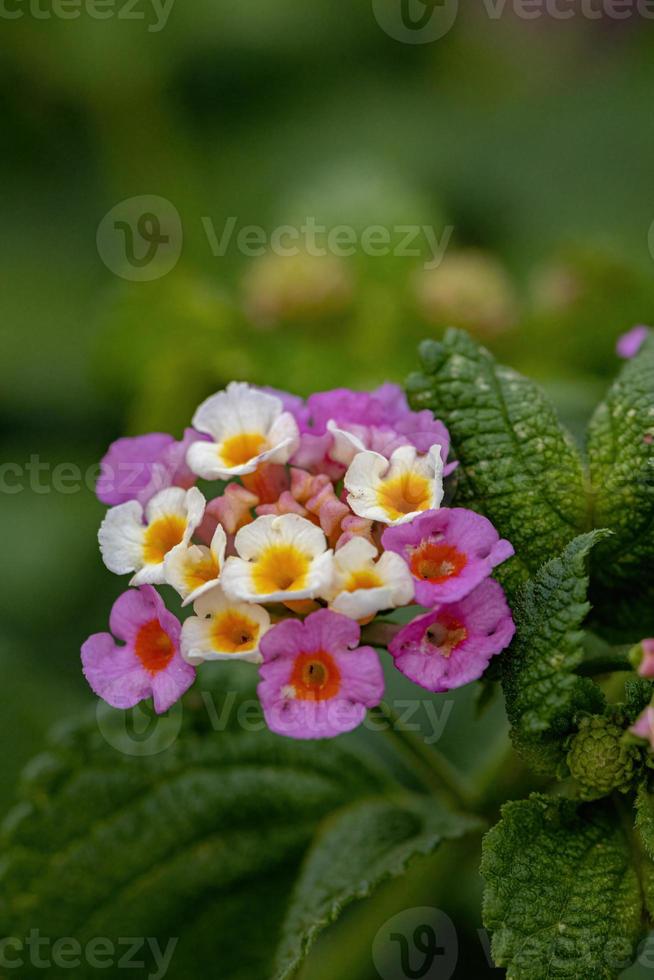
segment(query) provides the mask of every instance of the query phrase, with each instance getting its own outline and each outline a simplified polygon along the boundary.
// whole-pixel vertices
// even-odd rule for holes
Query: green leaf
[[[636,827],[643,845],[650,858],[654,859],[654,797],[648,788],[646,783],[642,783],[638,790],[636,798]]]
[[[424,373],[411,376],[407,386],[413,408],[430,410],[448,426],[452,441],[452,456],[459,461],[457,503],[482,511],[513,544],[523,570],[536,571],[547,558],[559,554],[573,536],[589,527],[581,457],[571,438],[559,422],[548,399],[537,385],[510,369],[497,364],[489,352],[459,330],[450,329],[442,342],[427,341],[420,347]],[[510,564],[515,582],[520,570],[515,560]]]
[[[533,747],[535,753],[547,753],[549,764],[561,755],[556,747],[562,736],[571,729],[574,716],[579,711],[602,710],[602,696],[594,682],[573,673],[584,658],[582,623],[590,608],[586,598],[588,585],[587,556],[592,548],[607,532],[595,531],[578,537],[569,544],[560,557],[550,560],[517,594],[512,608],[517,630],[514,641],[502,660],[503,683],[508,717],[514,728],[514,739],[518,747],[526,748],[525,743],[548,734],[555,744],[539,741]]]
[[[403,794],[386,770],[365,755],[356,736],[315,743],[280,738],[266,730],[252,687],[253,672],[242,665],[225,667],[219,671],[204,670],[182,707],[154,721],[155,732],[120,712],[102,712],[60,734],[50,750],[35,759],[25,770],[20,801],[5,822],[0,870],[0,934],[26,938],[32,929],[51,939],[73,936],[82,946],[95,937],[106,937],[120,953],[120,936],[152,937],[164,951],[170,939],[178,939],[169,973],[172,980],[211,973],[219,960],[221,980],[247,980],[269,976],[275,950],[284,934],[287,962],[302,955],[316,934],[349,900],[367,893],[386,877],[401,873],[411,856],[432,851],[440,840],[479,826],[476,819],[449,815],[435,800]],[[311,929],[295,904],[281,933],[293,889],[313,902]],[[76,976],[97,976],[84,958]],[[315,841],[315,846],[298,882],[303,858]],[[21,976],[41,976],[26,962]],[[69,975],[54,962],[48,975]],[[142,952],[149,972],[157,965]],[[321,866],[325,873],[324,890],[320,891]]]
[[[615,531],[613,536],[602,543],[593,558],[592,570],[598,581],[607,586],[622,586],[635,584],[640,588],[651,588],[654,584],[654,340],[649,339],[635,358],[626,363],[604,400],[598,407],[590,423],[588,435],[588,453],[593,494],[595,524]]]
[[[496,964],[507,968],[507,980],[555,980],[559,978],[605,980],[618,976],[633,959],[637,942],[643,933],[643,894],[637,868],[633,862],[628,832],[610,803],[577,806],[573,801],[533,795],[529,800],[509,803],[502,808],[502,820],[485,836],[481,871],[485,880],[484,923],[493,932],[492,953]]]
[[[36,929],[46,937],[74,937],[84,945],[91,937],[156,936],[164,949],[170,937],[179,937],[171,976],[185,977],[209,970],[219,954],[221,980],[244,980],[267,973],[289,894],[302,857],[323,817],[351,800],[385,792],[389,783],[376,767],[338,740],[319,744],[282,739],[259,727],[251,701],[247,731],[228,724],[225,731],[210,731],[205,713],[185,707],[182,731],[166,750],[150,756],[128,755],[111,748],[94,721],[75,728],[29,767],[20,803],[10,815],[4,831],[3,861],[0,871],[0,934],[21,937]]]
[[[351,805],[328,819],[307,857],[288,910],[277,960],[276,980],[288,980],[295,976],[308,951],[320,933],[339,916],[344,907],[353,901],[368,896],[384,880],[402,875],[412,857],[432,853],[443,840],[454,839],[483,825],[475,818],[450,813],[435,801],[412,796],[396,800],[364,800]]]

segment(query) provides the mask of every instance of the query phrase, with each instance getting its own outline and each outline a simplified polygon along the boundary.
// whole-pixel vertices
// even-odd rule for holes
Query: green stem
[[[389,705],[383,702],[371,712],[386,723],[384,730],[405,758],[418,766],[421,780],[427,787],[436,793],[446,795],[455,806],[462,809],[471,809],[473,796],[469,788],[458,772],[438,750],[426,746],[420,736],[404,728],[400,719]]]
[[[362,628],[361,637],[362,644],[367,644],[384,649],[387,649],[390,642],[396,634],[402,628],[401,624],[393,623],[389,621],[378,619],[368,624]]]

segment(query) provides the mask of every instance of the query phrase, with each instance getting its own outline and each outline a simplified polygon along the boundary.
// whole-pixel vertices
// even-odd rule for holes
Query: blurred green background
[[[451,323],[466,326],[507,362],[541,379],[577,433],[615,368],[615,337],[637,322],[654,321],[654,262],[647,241],[654,214],[652,118],[654,22],[640,17],[525,21],[510,11],[493,20],[484,9],[462,10],[445,38],[423,45],[401,43],[382,31],[369,0],[218,2],[177,0],[163,29],[153,32],[153,10],[141,0],[142,20],[44,17],[45,3],[2,21],[0,68],[3,304],[0,409],[3,471],[0,657],[3,669],[1,806],[8,806],[20,767],[40,747],[49,726],[93,701],[79,672],[78,646],[88,633],[104,628],[111,603],[123,586],[101,564],[94,536],[103,512],[92,492],[93,468],[114,437],[155,429],[180,434],[199,400],[234,377],[301,392],[344,384],[365,387],[403,378],[415,365],[415,344]],[[480,925],[477,854],[454,855],[431,864],[357,910],[323,943],[306,977],[368,980],[373,975],[366,936],[397,908],[442,902],[460,927],[466,952],[455,976],[491,974],[475,934]],[[424,237],[421,255],[295,257],[243,255],[232,243],[224,256],[214,256],[205,231],[209,220],[219,236],[228,217],[266,231],[312,218],[321,225],[386,228],[397,245],[400,225],[425,225],[450,239],[442,265],[428,271]],[[142,195],[161,195],[178,210],[183,229],[181,256],[173,271],[151,281],[131,282],[106,266],[95,242],[101,218],[122,200]],[[466,692],[457,702],[442,746],[463,764],[474,766],[471,696]],[[488,715],[481,737],[502,744],[502,707]],[[60,485],[63,463],[75,466],[86,486]]]

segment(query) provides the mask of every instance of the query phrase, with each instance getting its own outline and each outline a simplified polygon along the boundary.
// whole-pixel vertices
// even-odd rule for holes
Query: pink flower
[[[441,692],[460,687],[481,677],[491,658],[502,650],[510,643],[515,631],[514,623],[501,586],[492,579],[487,579],[461,601],[440,605],[428,613],[418,617],[399,631],[389,644],[389,652],[393,657],[397,668],[411,680],[430,691]]]
[[[384,693],[383,671],[377,653],[371,647],[358,647],[360,628],[356,622],[344,616],[323,609],[310,614],[304,621],[287,619],[274,627],[261,639],[260,650],[265,661],[260,668],[261,678],[258,691],[268,726],[276,733],[300,739],[310,739],[330,737],[356,728],[364,719],[367,708],[378,705]]]
[[[643,325],[637,325],[619,337],[616,346],[616,352],[622,359],[630,359],[636,356],[648,336],[650,331],[648,326]]]
[[[634,724],[628,729],[632,734],[640,738],[648,740],[651,748],[654,748],[654,708],[651,704],[642,712]]]
[[[500,538],[492,524],[483,516],[463,508],[445,508],[425,512],[408,523],[387,528],[382,537],[383,548],[399,553],[405,559],[414,577],[416,602],[425,606],[462,599],[491,574],[493,568],[513,555],[515,551],[509,541]]]
[[[171,486],[177,486],[187,490],[196,483],[197,478],[186,465],[186,455],[191,443],[208,438],[191,428],[186,428],[182,441],[176,441],[173,436],[162,433],[151,433],[135,437],[119,439],[112,443],[101,462],[101,472],[96,487],[96,492],[100,501],[110,506],[136,499],[144,505],[158,492]]]
[[[81,655],[84,674],[94,692],[113,707],[126,709],[149,697],[153,697],[155,711],[160,714],[166,711],[191,685],[195,678],[195,669],[182,659],[179,648],[181,626],[177,618],[167,611],[161,598],[152,586],[145,585],[137,589],[131,589],[122,594],[113,605],[110,617],[111,633],[97,633],[88,638],[81,648]],[[124,645],[116,644],[114,636],[123,641]]]
[[[363,450],[372,450],[388,458],[400,446],[413,445],[421,455],[427,453],[433,444],[442,446],[442,459],[446,462],[449,449],[449,435],[443,423],[435,419],[430,411],[413,412],[409,407],[403,391],[399,386],[387,382],[371,392],[357,392],[343,387],[311,395],[305,404],[293,396],[280,392],[275,392],[284,402],[285,408],[294,415],[301,434],[300,446],[293,459],[294,465],[315,472],[322,472],[334,479],[340,478],[356,453]],[[452,470],[455,464],[451,464],[445,469],[446,474]]]
[[[640,662],[638,665],[638,674],[642,677],[651,679],[654,678],[654,638],[648,638],[641,641],[640,647],[642,652]]]

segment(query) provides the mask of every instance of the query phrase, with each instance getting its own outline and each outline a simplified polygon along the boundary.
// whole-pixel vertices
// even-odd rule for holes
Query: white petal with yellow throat
[[[433,445],[425,456],[419,456],[414,446],[401,446],[393,452],[389,460],[376,452],[368,451],[357,453],[347,471],[344,481],[348,494],[348,504],[358,516],[392,525],[408,522],[426,510],[438,509],[443,496],[441,446]]]

